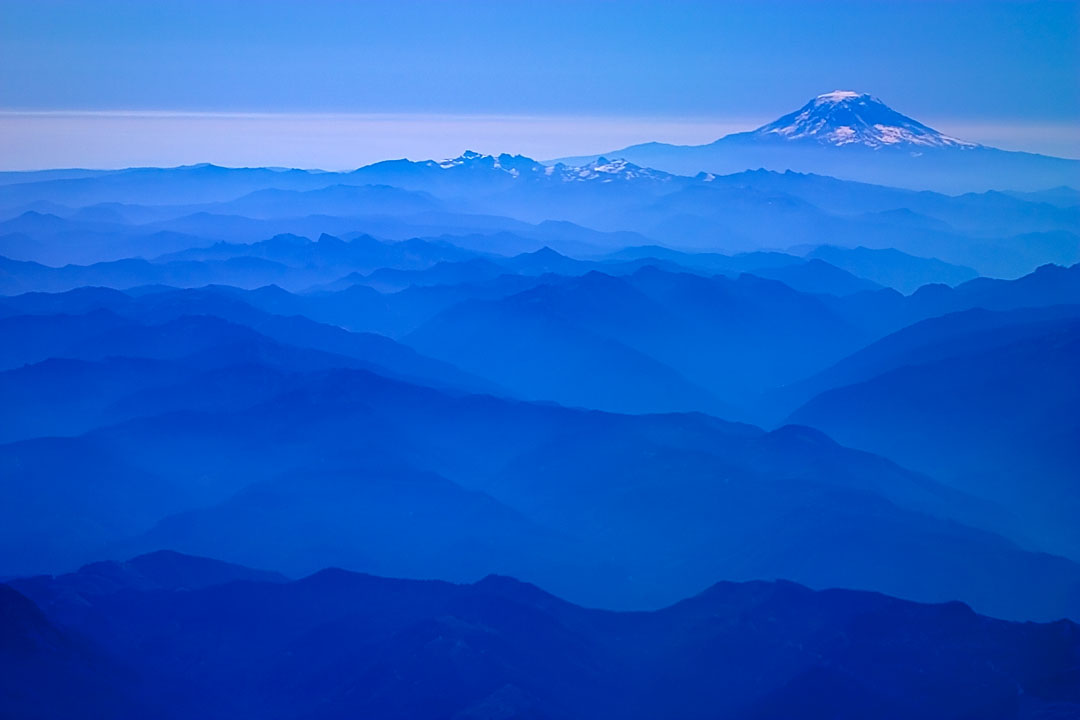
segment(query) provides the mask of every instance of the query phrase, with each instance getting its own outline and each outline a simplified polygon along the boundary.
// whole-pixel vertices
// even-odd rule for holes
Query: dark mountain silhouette
[[[1080,191],[1065,185],[1040,191],[1028,192],[1020,192],[1014,191],[1007,193],[1020,199],[1045,203],[1064,208],[1075,208],[1080,205]]]
[[[194,248],[159,257],[158,261],[194,260],[199,261],[222,260],[238,257],[258,257],[295,268],[324,267],[338,273],[349,270],[368,272],[380,268],[421,269],[437,262],[466,260],[474,255],[470,252],[449,244],[415,238],[396,242],[384,242],[367,235],[360,235],[347,240],[324,234],[314,240],[285,233],[256,243],[220,243],[204,248]]]
[[[1006,310],[986,310],[979,307],[943,315],[912,324],[869,345],[820,373],[781,390],[790,411],[826,390],[868,381],[879,375],[908,365],[928,363],[977,352],[985,353],[1028,337],[1038,337],[1053,323],[1080,317],[1080,305],[1048,305]]]
[[[406,342],[427,354],[443,359],[510,389],[520,397],[616,411],[642,412],[698,409],[722,413],[723,405],[707,390],[694,384],[673,368],[639,350],[641,343],[627,342],[625,333],[612,332],[608,326],[567,321],[566,313],[577,313],[622,329],[648,333],[675,322],[675,318],[621,280],[595,273],[553,286],[543,286],[497,302],[467,302],[443,312],[407,338]]]
[[[492,280],[448,286],[414,287],[388,295],[360,285],[341,291],[301,295],[270,287],[246,292],[230,288],[145,292],[126,295],[100,290],[81,290],[59,295],[31,294],[0,300],[0,322],[21,342],[7,348],[13,355],[2,364],[9,368],[50,357],[73,357],[71,346],[94,327],[76,319],[46,321],[9,317],[21,313],[84,313],[99,307],[110,308],[142,323],[160,324],[190,313],[211,315],[246,326],[279,343],[348,357],[337,365],[370,367],[381,373],[434,385],[482,391],[506,391],[537,399],[560,399],[571,404],[634,410],[707,409],[734,418],[739,403],[748,418],[770,422],[775,411],[755,395],[806,378],[871,341],[926,318],[969,308],[1008,309],[1080,302],[1075,275],[1080,268],[1047,267],[1016,281],[977,280],[954,287],[928,286],[906,298],[892,291],[860,292],[842,298],[798,293],[778,283],[747,276],[733,280],[660,270],[647,266],[619,278],[595,273],[575,278],[503,275]],[[606,406],[595,370],[617,358],[639,377],[666,377],[687,389],[683,395],[656,395],[667,404],[648,400],[649,384],[636,386],[637,401]],[[325,323],[401,335],[425,324],[410,340],[420,350],[488,379],[483,381],[372,334],[349,333],[293,315],[309,316]],[[610,397],[624,394],[617,374],[599,376],[611,385]],[[117,319],[94,315],[97,323],[117,324]],[[771,260],[732,258],[751,265]],[[477,345],[464,340],[463,332],[474,333]],[[503,337],[519,337],[517,345],[503,342]],[[705,261],[721,264],[720,255]],[[575,356],[577,364],[560,362]],[[503,363],[496,357],[517,358]]]
[[[5,481],[0,489],[4,504],[1,541],[5,560],[0,575],[27,574],[68,569],[101,556],[104,543],[143,531],[174,508],[198,501],[207,491],[198,485],[205,480],[183,482],[140,469],[136,463],[90,439],[41,437],[0,446],[0,465]]]
[[[85,289],[59,294],[28,294],[0,301],[0,322],[19,343],[10,350],[11,357],[3,362],[2,367],[12,367],[50,357],[71,357],[92,358],[78,344],[80,339],[123,326],[168,324],[187,316],[187,323],[204,322],[218,334],[216,338],[198,338],[197,343],[188,347],[189,354],[211,342],[255,342],[256,335],[286,345],[343,356],[342,366],[363,364],[395,377],[403,377],[443,387],[458,387],[475,390],[492,390],[493,386],[471,377],[444,363],[423,357],[411,349],[386,337],[371,333],[353,333],[297,315],[276,315],[257,308],[245,301],[265,294],[247,295],[230,288],[207,287],[193,290],[160,290],[133,296],[101,289]],[[125,355],[124,347],[118,344],[103,351],[115,355]],[[234,333],[221,323],[245,326]],[[101,342],[119,342],[115,334]],[[78,334],[68,329],[74,324],[80,325]],[[196,316],[207,316],[212,319],[194,320]],[[287,300],[296,297],[283,292]],[[184,348],[176,348],[177,353],[184,354]]]
[[[919,605],[875,594],[838,590],[814,592],[790,582],[721,583],[694,597],[653,613],[616,613],[580,608],[514,579],[494,575],[470,585],[387,579],[326,569],[294,583],[235,582],[188,590],[130,590],[62,598],[50,606],[50,616],[87,635],[102,653],[125,661],[119,670],[102,663],[96,671],[113,682],[127,672],[139,680],[126,686],[148,690],[157,717],[234,717],[238,712],[268,717],[645,717],[836,718],[839,712],[885,718],[1033,717],[1041,713],[1072,713],[1080,703],[1074,681],[1079,636],[1074,623],[1015,624],[978,616],[962,604]],[[27,693],[68,697],[67,675],[48,672],[58,663],[52,658],[25,675]],[[26,626],[26,615],[48,629],[48,622],[26,597],[5,586],[3,598],[22,612],[2,616],[5,635]],[[132,710],[106,704],[111,718],[138,717]],[[43,704],[41,718],[64,717],[64,708]],[[103,699],[92,696],[82,715],[101,710]],[[50,593],[47,585],[25,589],[32,599]]]
[[[11,295],[29,292],[62,292],[90,285],[124,290],[159,285],[190,289],[215,284],[251,289],[273,284],[292,290],[339,290],[360,284],[388,294],[414,286],[454,285],[494,280],[504,274],[581,276],[594,270],[616,275],[629,274],[650,265],[671,271],[734,274],[741,270],[780,280],[798,290],[842,295],[878,287],[875,283],[853,275],[819,259],[780,261],[765,254],[750,254],[745,258],[707,259],[676,252],[658,253],[674,258],[684,254],[684,263],[652,256],[617,262],[578,261],[547,248],[506,258],[499,256],[478,256],[457,248],[430,248],[432,244],[418,239],[396,243],[407,247],[395,248],[389,243],[357,239],[347,243],[325,236],[316,243],[292,235],[283,235],[252,245],[219,243],[212,246],[167,255],[154,261],[133,259],[58,267],[0,257],[0,293]]]
[[[832,264],[818,258],[814,258],[803,264],[789,265],[777,268],[753,270],[753,274],[765,278],[777,280],[798,291],[814,294],[848,295],[858,292],[878,289],[882,286],[875,282],[857,276]]]
[[[371,214],[410,214],[443,209],[440,202],[429,195],[409,191],[386,185],[331,185],[326,187],[303,191],[273,188],[262,189],[226,202],[215,204],[202,209],[220,214],[259,218],[287,218],[307,215],[352,216]]]
[[[1075,486],[1075,469],[1080,461],[1076,439],[1080,434],[1080,384],[1074,371],[1080,352],[1080,318],[1075,307],[1038,313],[960,313],[912,327],[852,357],[819,382],[850,383],[824,392],[793,413],[790,420],[822,429],[842,443],[876,452],[938,477],[955,486],[1007,506],[1022,519],[1025,532],[1047,550],[1080,558],[1080,540],[1073,519],[1080,510],[1080,499]]]
[[[859,293],[843,298],[822,297],[821,301],[872,336],[879,338],[922,320],[969,309],[1010,310],[1025,308],[1080,304],[1080,264],[1069,267],[1049,265],[1012,281],[978,278],[951,288],[944,285],[926,285],[905,298],[892,290]]]
[[[217,283],[226,283],[245,288],[254,288],[273,283],[289,284],[290,278],[301,287],[309,285],[316,276],[304,277],[302,273],[292,274],[287,266],[255,258],[235,258],[223,261],[151,263],[140,259],[127,259],[85,266],[71,265],[55,268],[32,262],[22,262],[0,257],[0,269],[6,282],[0,285],[0,292],[9,295],[30,291],[49,292],[60,292],[85,286],[102,286],[120,289],[127,289],[147,285],[168,285],[180,287],[194,287]]]
[[[239,292],[232,288],[210,287],[198,289],[140,294],[135,302],[124,304],[120,312],[143,323],[160,324],[191,314],[206,315],[244,326],[279,343],[346,357],[382,374],[438,387],[490,392],[498,391],[497,387],[445,363],[420,355],[410,348],[381,335],[367,332],[349,332],[341,328],[313,321],[299,314],[277,315],[255,307],[260,298],[268,300],[264,304],[273,309],[276,299],[294,300],[298,297],[272,288],[250,294]],[[286,305],[282,311],[304,309],[301,299],[299,308]]]
[[[810,252],[808,257],[823,260],[856,276],[897,290],[908,295],[924,285],[933,284],[957,285],[975,278],[978,274],[972,269],[947,263],[936,259],[916,257],[895,249],[843,248],[832,246],[821,246]]]
[[[129,223],[128,219],[115,216],[104,219],[79,217],[77,213],[67,217],[29,210],[0,223],[0,255],[18,260],[39,262],[56,266],[72,263],[89,263],[118,260],[147,255],[154,256],[187,248],[210,244],[221,237],[214,233],[222,228],[203,228],[194,233],[179,231],[166,227],[156,227]]]
[[[78,291],[57,295],[29,295],[13,299],[11,310],[80,311],[97,305],[115,309],[125,317],[103,308],[80,315],[24,315],[0,319],[0,324],[11,341],[0,377],[0,395],[8,411],[0,417],[0,442],[42,436],[79,434],[92,428],[150,414],[186,409],[216,410],[245,408],[289,387],[295,373],[337,367],[363,368],[388,376],[455,391],[500,392],[492,383],[480,380],[382,336],[349,332],[302,318],[275,316],[253,308],[223,290],[208,288],[203,290],[155,292],[135,298],[121,293]],[[240,375],[259,382],[235,383]]]
[[[107,309],[97,309],[80,315],[57,314],[48,317],[16,315],[0,319],[0,330],[5,337],[17,339],[17,342],[5,343],[0,349],[0,368],[9,369],[53,357],[63,357],[67,348],[129,323]]]
[[[47,613],[55,611],[62,613],[73,605],[92,605],[98,598],[119,592],[191,591],[232,582],[286,582],[286,577],[274,572],[258,570],[209,558],[163,550],[134,557],[123,562],[105,561],[85,565],[75,572],[54,576],[50,575],[32,576],[11,581],[11,585],[25,594],[33,595],[37,605]]]
[[[502,274],[494,279],[453,285],[415,285],[395,293],[381,293],[362,284],[363,278],[355,276],[343,278],[344,282],[330,286],[337,289],[315,290],[300,296],[279,291],[271,292],[262,289],[242,295],[245,301],[264,310],[278,314],[301,314],[325,323],[337,325],[358,332],[375,332],[399,339],[450,307],[467,300],[492,300],[515,294],[555,280],[557,276],[547,275],[534,276]]]
[[[951,311],[979,307],[991,310],[1001,310],[1062,304],[1080,304],[1080,263],[1068,267],[1046,265],[1012,282],[988,278],[978,278],[958,286],[950,293],[937,286],[927,286],[912,296],[911,304],[917,311],[930,312],[936,315]]]
[[[268,564],[298,575],[309,573],[322,562],[409,577],[466,581],[494,571],[517,572],[540,578],[557,578],[561,585],[606,580],[613,573],[574,537],[553,532],[487,494],[466,489],[433,473],[418,471],[399,462],[359,457],[352,466],[298,471],[254,483],[218,505],[171,516],[140,537],[122,544],[129,548],[180,547],[191,553],[227,550],[228,557],[241,563]]]
[[[27,178],[31,182],[5,185],[4,206],[15,206],[39,198],[48,198],[55,202],[73,206],[84,206],[104,202],[118,202],[152,205],[169,205],[212,202],[236,198],[248,193],[267,188],[298,189],[312,189],[335,184],[333,174],[293,170],[282,171],[264,168],[228,168],[207,164],[168,168],[137,168],[103,172],[88,176],[42,179],[31,173]]]
[[[671,273],[648,267],[620,279],[596,272],[571,280],[558,280],[515,295],[491,301],[463,303],[441,313],[404,339],[422,352],[491,379],[523,396],[621,410],[629,406],[600,405],[589,396],[567,395],[579,388],[598,393],[605,383],[612,383],[623,397],[640,382],[597,353],[595,362],[581,355],[590,347],[629,348],[671,368],[728,404],[738,404],[764,388],[804,376],[860,347],[870,336],[815,297],[794,291],[782,283],[745,276],[735,279]],[[658,398],[635,409],[659,411],[678,409],[716,410],[701,389],[682,396],[665,389]],[[730,408],[719,414],[732,417]]]
[[[0,395],[5,405],[5,412],[0,419],[0,443],[37,437],[77,435],[98,426],[131,417],[122,413],[113,414],[113,406],[124,398],[154,388],[178,383],[191,375],[191,371],[178,363],[139,358],[114,358],[98,361],[54,357],[28,365],[0,372]]]
[[[707,252],[686,252],[660,246],[652,245],[624,248],[607,256],[612,261],[638,261],[651,258],[675,263],[681,267],[709,274],[738,275],[744,273],[751,273],[760,269],[772,269],[800,264],[799,257],[785,253],[760,251],[739,253],[732,255]]]
[[[22,315],[81,315],[97,309],[115,310],[133,304],[132,297],[126,293],[115,289],[96,287],[83,287],[60,293],[31,292],[9,297],[0,297],[0,318]]]
[[[1077,221],[1076,204],[1049,203],[1038,193],[1006,193],[992,190],[984,192],[953,195],[849,181],[818,174],[756,169],[724,175],[702,176],[710,185],[751,189],[767,195],[795,197],[831,214],[851,216],[880,225],[884,222],[894,223],[908,230],[930,230],[969,233],[985,237],[1026,232],[1075,229]]]
[[[508,272],[508,269],[493,261],[485,258],[476,258],[459,262],[441,262],[422,270],[400,270],[393,268],[383,268],[366,275],[354,277],[353,282],[371,287],[382,292],[395,292],[413,286],[451,285],[492,280]]]
[[[222,406],[218,397],[245,395],[247,409],[177,411],[97,430],[78,438],[38,439],[0,446],[5,477],[3,557],[19,560],[0,573],[53,571],[132,549],[215,549],[219,557],[299,574],[312,571],[329,553],[356,569],[384,569],[401,546],[400,572],[457,577],[509,567],[580,602],[617,607],[656,607],[705,586],[715,576],[737,579],[788,577],[816,586],[861,587],[929,601],[960,598],[998,616],[1041,619],[1076,615],[1080,593],[1080,568],[1062,559],[1030,553],[974,526],[993,526],[995,510],[874,456],[854,453],[811,431],[789,428],[771,433],[698,415],[623,416],[514,402],[483,396],[454,396],[351,369],[307,375],[276,393],[255,371],[232,373],[225,391],[203,379],[175,393],[183,402]],[[455,510],[446,515],[418,499],[430,493]],[[498,549],[479,554],[447,552],[446,548],[487,547]],[[375,513],[369,523],[349,522]]]
[[[32,601],[9,586],[0,583],[0,715],[9,718],[38,718],[93,717],[134,718],[153,713],[156,706],[145,701],[138,674],[128,664],[118,661],[80,635],[55,626]]]

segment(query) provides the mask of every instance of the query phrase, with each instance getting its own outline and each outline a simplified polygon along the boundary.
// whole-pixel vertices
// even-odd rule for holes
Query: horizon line
[[[158,108],[0,108],[0,151],[10,172],[56,169],[122,169],[136,167],[173,167],[208,163],[228,167],[275,167],[337,171],[353,169],[388,159],[439,160],[458,156],[464,148],[487,154],[519,154],[548,163],[556,159],[609,154],[629,146],[653,142],[677,145],[706,145],[730,134],[751,131],[771,121],[761,116],[686,116],[583,114],[510,114],[403,112],[201,110]],[[1027,122],[943,117],[925,118],[926,124],[955,137],[1004,150],[1046,155],[1071,160],[1080,159],[1080,132],[1073,122]]]

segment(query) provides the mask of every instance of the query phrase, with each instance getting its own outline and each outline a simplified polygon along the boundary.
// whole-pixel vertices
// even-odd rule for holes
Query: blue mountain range
[[[836,90],[757,130],[695,148],[650,144],[558,163],[468,151],[446,160],[391,159],[346,172],[210,166],[0,173],[0,717],[18,718],[658,718],[1050,718],[1080,713],[1080,491],[1080,195],[1076,161],[1000,151],[947,136],[861,93]]]

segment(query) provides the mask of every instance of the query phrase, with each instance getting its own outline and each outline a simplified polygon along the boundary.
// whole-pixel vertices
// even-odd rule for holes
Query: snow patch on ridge
[[[467,151],[460,156],[439,162],[429,161],[428,165],[445,170],[464,169],[482,169],[505,173],[514,178],[530,178],[555,182],[583,182],[587,181],[607,183],[626,180],[648,180],[665,182],[675,177],[667,173],[641,167],[622,159],[610,160],[602,157],[590,163],[579,166],[571,166],[560,163],[549,167],[524,156],[504,154],[496,156]]]

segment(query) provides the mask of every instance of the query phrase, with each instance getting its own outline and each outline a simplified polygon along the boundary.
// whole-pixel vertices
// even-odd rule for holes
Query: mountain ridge
[[[14,640],[0,646],[0,714],[34,712],[42,720],[71,717],[74,704],[82,715],[115,719],[254,716],[274,718],[615,718],[627,720],[661,717],[737,719],[871,717],[882,718],[1032,717],[1076,711],[1080,698],[1072,685],[1080,636],[1074,622],[1012,623],[978,615],[962,603],[921,604],[874,593],[846,590],[812,590],[790,581],[723,582],[652,613],[621,613],[585,608],[511,577],[495,575],[464,584],[392,578],[327,568],[298,580],[225,582],[191,589],[131,587],[122,591],[70,595],[45,583],[0,585],[0,637]],[[47,613],[34,603],[45,597]],[[194,565],[213,561],[187,558]]]
[[[1077,186],[1080,182],[1080,160],[1002,149],[971,143],[946,135],[890,108],[872,95],[850,91],[836,91],[817,96],[800,108],[754,130],[729,134],[703,145],[675,145],[659,142],[642,143],[591,155],[558,158],[549,162],[578,165],[596,161],[599,157],[623,159],[639,165],[679,175],[694,175],[700,172],[727,174],[758,168],[816,173],[838,178],[913,189],[957,193],[992,190],[1023,191],[1044,191],[1056,185]]]

